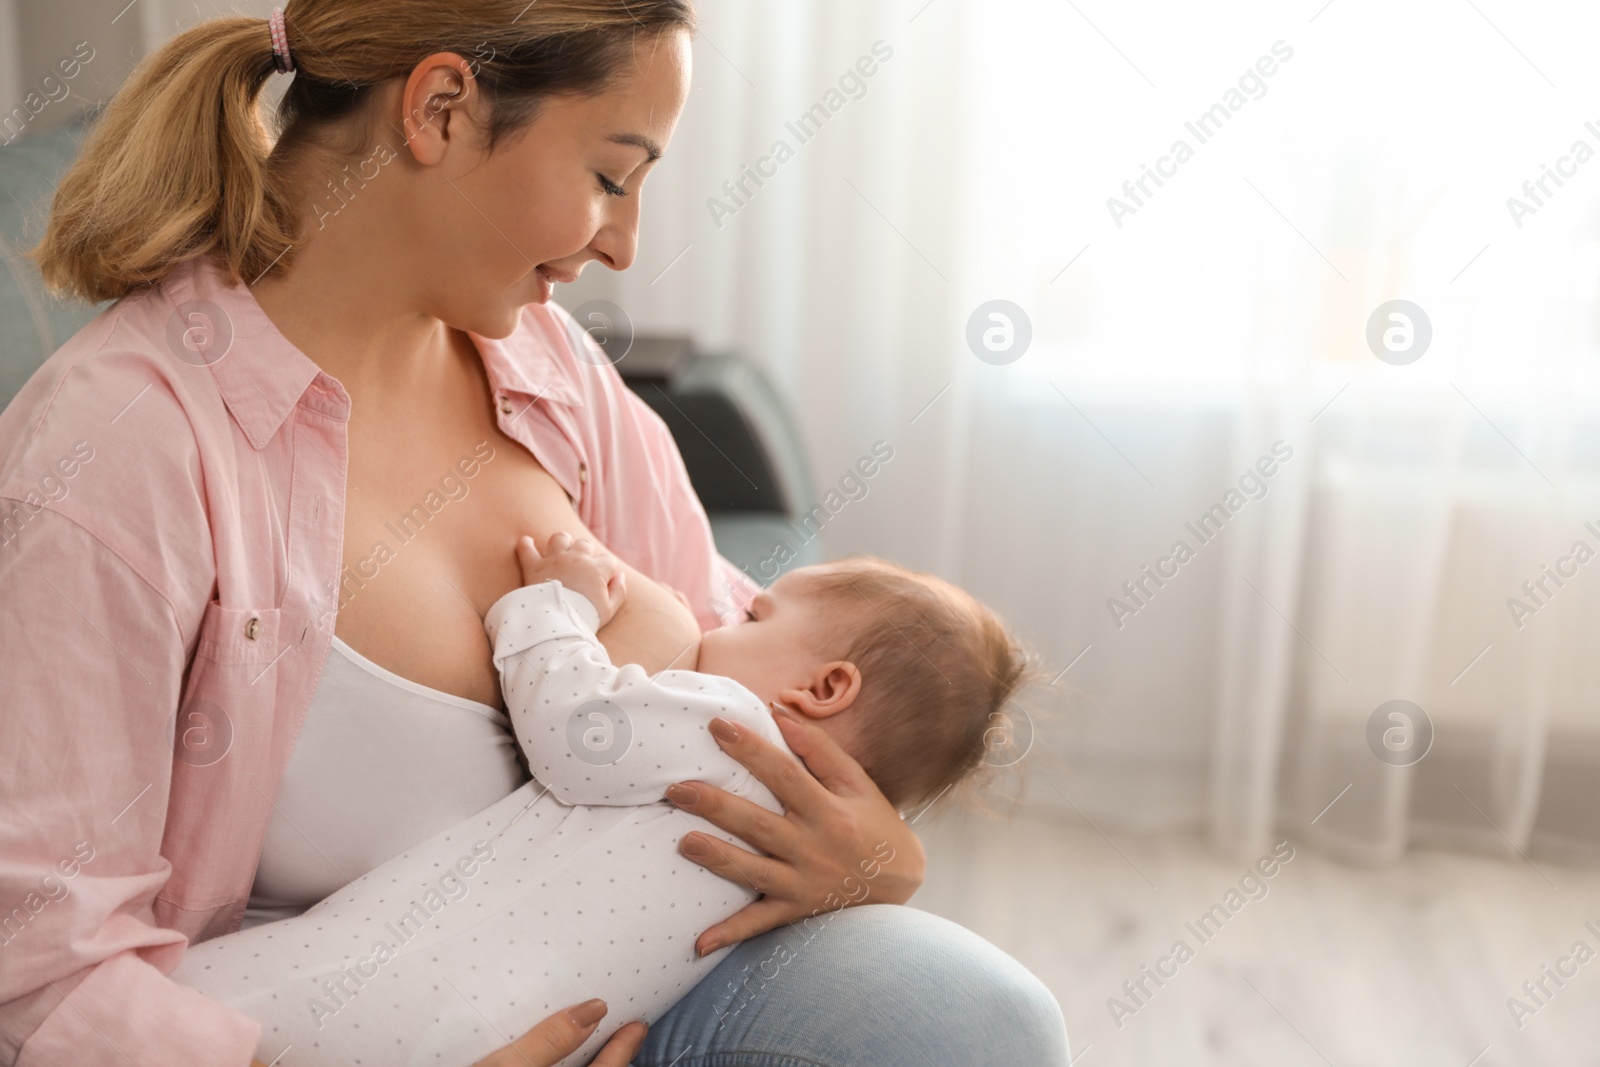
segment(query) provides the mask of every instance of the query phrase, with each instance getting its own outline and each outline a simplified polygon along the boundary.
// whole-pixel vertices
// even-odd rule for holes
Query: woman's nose
[[[639,218],[639,194],[636,190],[631,196],[616,198],[619,202],[609,210],[602,226],[591,243],[590,248],[608,268],[618,271],[628,270],[636,258]]]

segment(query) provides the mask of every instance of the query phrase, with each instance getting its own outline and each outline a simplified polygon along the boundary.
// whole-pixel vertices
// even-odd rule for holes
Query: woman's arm
[[[13,524],[0,547],[0,764],[0,857],[0,1062],[42,1067],[125,1064],[246,1063],[257,1044],[259,1028],[250,1018],[172,982],[166,975],[184,951],[184,935],[152,922],[152,901],[171,876],[161,852],[174,756],[174,722],[187,647],[171,603],[122,558],[61,510],[79,501],[71,496]],[[166,519],[191,552],[208,550],[174,506]],[[94,466],[77,477],[72,492],[89,500]],[[15,517],[19,498],[0,495],[0,512]],[[96,463],[114,464],[116,452],[104,446]]]
[[[695,948],[702,955],[802,918],[863,902],[906,903],[923,883],[926,857],[919,840],[859,764],[819,728],[778,710],[774,715],[789,747],[805,761],[803,766],[767,740],[724,720],[714,720],[710,728],[719,745],[764,783],[782,800],[787,813],[780,817],[754,803],[701,782],[680,783],[668,790],[668,799],[770,854],[762,857],[699,833],[686,834],[680,846],[684,855],[726,879],[758,890],[764,896],[701,934]]]

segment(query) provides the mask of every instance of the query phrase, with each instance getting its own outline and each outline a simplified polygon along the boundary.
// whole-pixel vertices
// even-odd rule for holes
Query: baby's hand
[[[625,575],[619,562],[608,553],[598,552],[592,543],[584,539],[574,540],[564,531],[551,535],[542,556],[530,536],[519,538],[516,550],[525,586],[553,580],[587,598],[599,613],[599,625],[603,626],[612,619],[626,598]]]

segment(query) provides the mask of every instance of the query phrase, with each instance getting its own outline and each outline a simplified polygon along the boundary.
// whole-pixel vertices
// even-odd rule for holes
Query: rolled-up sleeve
[[[173,735],[187,655],[183,627],[171,603],[141,573],[79,523],[49,507],[0,496],[0,520],[11,518],[0,545],[0,986],[0,1063],[29,1067],[80,1067],[250,1063],[260,1034],[256,1022],[166,978],[185,950],[184,935],[155,925],[151,905],[171,873],[161,854],[173,760]]]

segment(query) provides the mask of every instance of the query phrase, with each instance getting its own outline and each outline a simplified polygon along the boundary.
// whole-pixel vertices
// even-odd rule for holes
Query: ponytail
[[[254,281],[293,243],[294,218],[281,180],[269,177],[267,162],[271,144],[257,107],[260,90],[276,69],[266,20],[231,16],[205,22],[174,38],[139,65],[102,115],[79,156],[58,187],[44,238],[30,253],[51,291],[93,302],[112,300],[157,283],[184,261],[215,251],[234,277]]]
[[[234,280],[252,284],[274,266],[291,267],[302,219],[286,157],[314,142],[317,130],[345,122],[365,107],[378,83],[407,76],[426,55],[448,50],[469,58],[489,106],[487,149],[532,120],[545,95],[598,93],[626,67],[638,36],[695,27],[691,0],[452,0],[288,0],[286,23],[295,72],[276,116],[282,137],[271,137],[257,109],[261,89],[277,70],[268,20],[243,17],[216,18],[184,32],[142,62],[105,111],[57,191],[44,238],[29,253],[52,292],[95,302],[113,300],[159,283],[184,261],[214,253]]]

